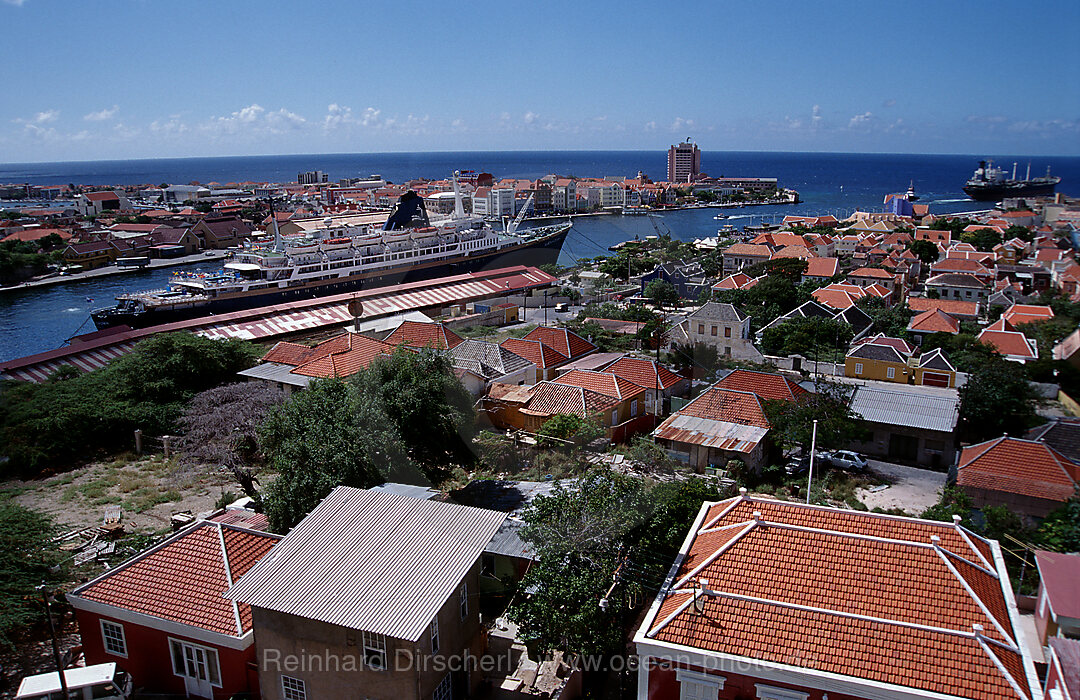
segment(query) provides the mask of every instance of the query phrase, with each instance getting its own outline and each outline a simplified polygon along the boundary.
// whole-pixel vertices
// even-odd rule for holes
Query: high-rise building
[[[688,182],[700,175],[700,148],[688,138],[684,142],[670,146],[668,153],[668,169],[667,178],[669,182]]]
[[[298,184],[303,185],[326,183],[328,182],[328,174],[324,172],[316,170],[317,171],[311,171],[298,173],[297,180]]]

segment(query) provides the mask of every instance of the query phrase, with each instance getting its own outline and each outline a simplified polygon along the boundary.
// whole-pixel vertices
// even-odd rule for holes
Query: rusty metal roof
[[[768,432],[766,428],[675,413],[653,431],[654,438],[698,445],[724,450],[748,453],[752,451]]]

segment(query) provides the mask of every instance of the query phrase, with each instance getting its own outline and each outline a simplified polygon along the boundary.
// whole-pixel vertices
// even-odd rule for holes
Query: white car
[[[864,472],[868,469],[868,464],[867,460],[856,452],[845,450],[839,450],[827,454],[827,458],[830,465],[836,468],[852,472]]]

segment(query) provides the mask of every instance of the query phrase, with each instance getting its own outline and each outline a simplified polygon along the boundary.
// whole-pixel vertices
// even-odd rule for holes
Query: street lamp
[[[809,464],[807,494],[806,503],[809,504],[811,496],[811,487],[813,474],[813,470],[816,448],[816,439],[818,420],[814,418],[813,423],[812,444]]]

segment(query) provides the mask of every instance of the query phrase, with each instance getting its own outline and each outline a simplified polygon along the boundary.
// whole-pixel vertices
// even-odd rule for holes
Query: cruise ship
[[[324,227],[299,236],[282,236],[273,214],[273,240],[263,243],[248,242],[234,251],[220,272],[207,274],[175,273],[167,288],[119,295],[115,306],[93,310],[91,315],[98,330],[119,325],[143,327],[184,319],[441,276],[519,264],[536,265],[555,262],[572,224],[568,222],[517,231],[529,203],[505,231],[496,231],[482,217],[465,213],[456,175],[454,179],[455,209],[450,216],[429,217],[423,199],[413,191],[405,192],[381,229],[375,226],[334,226],[329,218]]]

